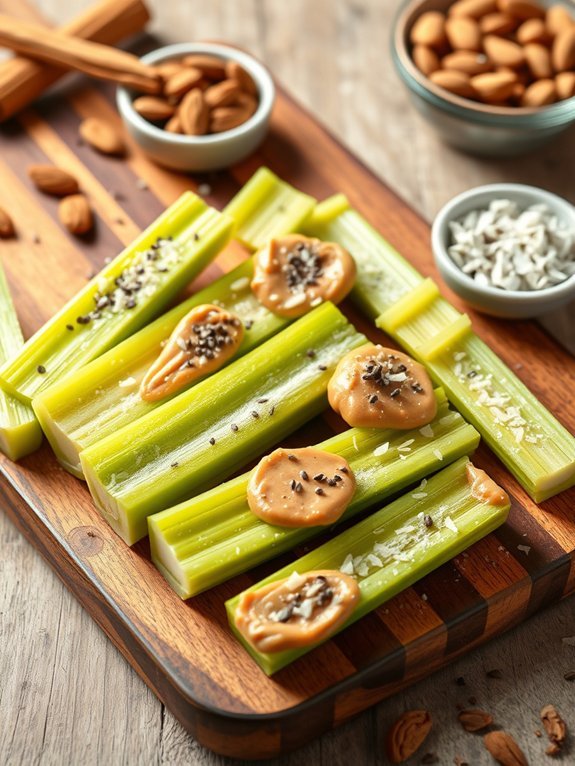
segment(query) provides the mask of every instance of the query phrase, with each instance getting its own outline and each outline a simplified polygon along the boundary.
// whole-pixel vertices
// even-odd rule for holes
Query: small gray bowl
[[[275,97],[275,87],[268,70],[250,55],[225,45],[208,43],[181,43],[160,48],[142,57],[142,62],[149,65],[162,63],[191,54],[209,54],[225,60],[236,60],[252,77],[258,89],[259,103],[257,110],[245,123],[228,131],[202,136],[192,136],[169,133],[147,121],[136,112],[132,104],[136,94],[123,86],[117,89],[117,106],[127,131],[150,158],[160,164],[176,170],[198,172],[216,170],[235,164],[253,152],[263,140],[267,132]]]
[[[557,285],[539,290],[527,291],[509,291],[495,287],[478,285],[473,278],[462,271],[447,253],[451,237],[449,223],[475,209],[485,209],[493,199],[510,199],[523,208],[543,203],[556,213],[559,219],[566,222],[575,229],[575,207],[561,197],[536,187],[518,184],[503,183],[477,187],[457,196],[444,206],[435,218],[431,235],[434,258],[442,277],[451,289],[476,310],[495,316],[507,318],[523,318],[536,317],[553,311],[575,300],[575,274]]]
[[[575,97],[541,108],[495,107],[454,95],[437,86],[418,70],[411,58],[409,36],[414,23],[422,13],[430,10],[445,12],[454,0],[405,0],[401,7],[395,20],[392,39],[392,55],[397,72],[408,90],[413,104],[426,120],[433,126],[444,141],[471,154],[490,157],[508,157],[527,153],[543,145],[575,124]],[[573,5],[565,0],[539,0],[545,7],[559,2],[572,11]]]

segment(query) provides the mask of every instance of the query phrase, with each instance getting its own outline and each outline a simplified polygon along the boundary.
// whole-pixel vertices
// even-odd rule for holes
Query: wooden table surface
[[[575,200],[573,131],[542,152],[526,158],[504,161],[475,160],[443,146],[413,111],[392,69],[388,48],[392,18],[400,0],[148,0],[156,15],[152,29],[165,42],[207,38],[233,41],[260,56],[285,85],[429,221],[451,196],[474,185],[505,180],[539,185]],[[0,764],[65,764],[86,766],[128,764],[191,764],[220,766],[232,762],[210,753],[194,742],[138,677],[37,554],[0,513]],[[457,704],[468,706],[470,697],[493,714],[497,723],[515,735],[532,764],[552,763],[544,754],[545,742],[537,738],[539,708],[553,702],[574,729],[573,686],[562,677],[575,667],[575,643],[561,640],[575,635],[574,603],[571,598],[486,646],[282,761],[293,766],[385,763],[383,741],[388,725],[407,708],[426,708],[432,712],[436,726],[423,749],[411,762],[418,764],[426,753],[436,753],[438,764],[452,764],[456,755],[474,766],[494,763],[482,746],[481,737],[463,732],[456,720]],[[68,19],[86,0],[40,0],[40,6],[55,22]],[[573,307],[546,322],[564,340],[574,342],[575,311]],[[575,762],[575,746],[562,762]],[[501,670],[501,678],[488,677],[487,670]]]

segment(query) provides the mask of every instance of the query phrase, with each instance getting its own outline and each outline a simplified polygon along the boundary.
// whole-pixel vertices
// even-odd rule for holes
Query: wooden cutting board
[[[174,594],[151,563],[146,540],[129,550],[95,511],[84,484],[63,472],[46,446],[17,465],[0,456],[0,497],[7,514],[50,564],[144,680],[199,742],[220,753],[243,758],[265,758],[289,751],[429,673],[575,589],[575,491],[567,492],[537,507],[485,447],[476,459],[512,494],[513,502],[508,524],[320,648],[269,680],[233,639],[227,627],[223,601],[290,559],[286,556],[184,603]],[[132,145],[127,161],[100,156],[77,140],[80,119],[95,114],[117,122],[111,90],[84,88],[49,98],[37,109],[0,128],[0,204],[12,213],[19,229],[19,240],[2,243],[1,252],[25,334],[30,335],[101,267],[186,189],[200,190],[209,203],[221,208],[262,163],[296,186],[320,199],[339,190],[421,271],[436,278],[430,253],[428,225],[286,94],[280,92],[269,137],[257,154],[228,172],[194,178],[165,171],[151,163]],[[470,312],[476,330],[571,431],[575,429],[575,361],[535,323],[496,321]],[[28,164],[49,161],[72,171],[91,200],[98,218],[95,235],[83,240],[72,239],[57,222],[55,200],[37,193],[26,177]],[[197,282],[200,286],[236,264],[244,255],[238,246],[228,248]],[[315,442],[331,431],[322,417],[291,439],[291,445]],[[387,341],[347,305],[346,314],[374,339]],[[446,289],[445,293],[460,310],[463,304]]]

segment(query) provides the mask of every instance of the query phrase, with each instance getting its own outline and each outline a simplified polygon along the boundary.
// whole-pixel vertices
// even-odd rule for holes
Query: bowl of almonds
[[[407,0],[400,10],[394,27],[393,56],[398,73],[408,88],[414,105],[447,142],[470,153],[487,156],[509,156],[525,153],[547,142],[575,123],[575,5],[567,0],[441,0]]]
[[[246,53],[224,45],[207,43],[185,43],[166,46],[143,56],[142,61],[158,70],[162,79],[162,93],[152,96],[123,87],[118,88],[117,105],[127,130],[148,155],[159,164],[182,171],[204,171],[215,170],[235,164],[255,150],[266,135],[275,97],[275,86],[269,73],[258,61]]]

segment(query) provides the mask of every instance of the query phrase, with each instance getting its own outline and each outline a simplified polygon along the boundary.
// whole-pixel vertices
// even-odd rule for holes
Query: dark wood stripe
[[[372,612],[336,636],[333,640],[337,647],[342,652],[358,671],[371,667],[369,678],[364,679],[363,686],[370,688],[402,679],[405,673],[405,647],[382,621],[376,613]]]

